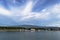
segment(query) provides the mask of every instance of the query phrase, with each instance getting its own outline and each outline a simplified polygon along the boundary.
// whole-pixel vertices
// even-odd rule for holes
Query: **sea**
[[[0,32],[0,40],[60,40],[60,31],[41,31],[39,32]]]

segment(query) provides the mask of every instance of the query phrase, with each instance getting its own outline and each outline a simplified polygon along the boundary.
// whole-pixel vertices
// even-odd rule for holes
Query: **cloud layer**
[[[21,5],[17,6],[15,4],[18,4],[18,3],[20,4],[18,1],[14,0],[12,3],[13,3],[13,5],[8,5],[9,6],[9,9],[7,9],[2,5],[0,6],[0,13],[1,15],[4,15],[9,17],[12,18],[15,21],[20,24],[22,23],[22,24],[42,25],[42,26],[60,26],[59,24],[60,24],[60,3],[58,2],[53,4],[53,5],[51,4],[51,5],[49,4],[48,6],[43,8],[41,6],[48,0],[42,1],[40,0],[42,2],[39,4],[40,5],[40,7],[37,7],[37,9],[34,10],[40,9],[40,7],[42,8],[40,11],[38,10],[38,11],[33,11],[33,9],[39,1],[39,0],[36,0],[34,1],[34,0],[28,0],[25,2],[25,4],[21,4]],[[49,1],[48,1],[49,2]],[[15,6],[14,5],[15,5]]]

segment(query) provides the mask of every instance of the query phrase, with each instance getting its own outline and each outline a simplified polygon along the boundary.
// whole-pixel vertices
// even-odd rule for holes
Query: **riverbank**
[[[46,31],[60,31],[60,30],[37,30],[33,29],[29,30],[23,29],[0,29],[0,32],[35,32]]]
[[[0,27],[0,33],[2,31],[3,32],[7,32],[11,31],[12,32],[34,32],[45,31],[60,31],[60,27],[24,27],[20,26],[22,27]]]

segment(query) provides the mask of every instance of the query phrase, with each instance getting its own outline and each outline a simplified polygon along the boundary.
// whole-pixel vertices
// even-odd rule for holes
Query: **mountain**
[[[31,25],[16,25],[11,27],[19,27],[30,28],[60,28],[56,26],[43,26]]]

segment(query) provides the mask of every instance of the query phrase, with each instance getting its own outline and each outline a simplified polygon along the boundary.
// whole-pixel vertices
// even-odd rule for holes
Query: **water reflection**
[[[39,32],[0,32],[0,40],[60,40],[60,32],[58,31],[43,31]]]

